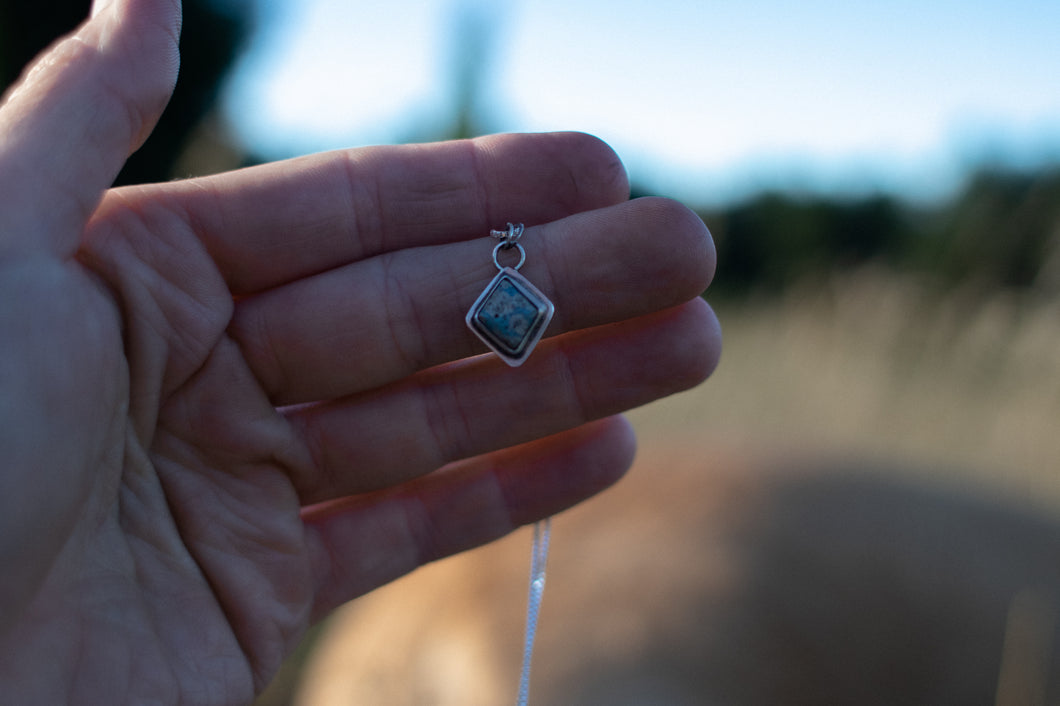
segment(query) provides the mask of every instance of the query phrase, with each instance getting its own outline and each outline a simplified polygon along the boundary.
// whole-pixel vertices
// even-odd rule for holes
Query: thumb
[[[82,228],[130,154],[146,139],[168,101],[176,80],[179,63],[178,44],[181,19],[180,0],[95,0],[90,18],[74,33],[56,44],[27,72],[0,108],[0,254],[41,250],[68,257],[76,250]]]
[[[93,0],[91,8],[90,17],[94,17],[102,11],[109,5],[113,4],[113,0]]]

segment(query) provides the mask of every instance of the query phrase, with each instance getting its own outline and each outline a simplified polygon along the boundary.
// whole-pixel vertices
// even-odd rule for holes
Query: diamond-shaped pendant
[[[475,334],[509,366],[516,367],[524,362],[541,338],[554,314],[554,304],[514,268],[507,267],[502,269],[481,294],[466,315],[466,323]]]

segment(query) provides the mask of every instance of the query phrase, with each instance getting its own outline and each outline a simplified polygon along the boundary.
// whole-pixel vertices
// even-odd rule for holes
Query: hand
[[[262,689],[308,625],[342,603],[436,558],[482,544],[588,497],[616,480],[631,463],[634,438],[618,412],[699,383],[717,363],[721,340],[714,315],[699,297],[714,269],[711,238],[696,216],[670,200],[626,200],[625,172],[609,148],[584,135],[499,136],[468,142],[335,152],[203,179],[106,191],[124,159],[147,136],[175,81],[180,10],[176,0],[114,0],[47,56],[8,98],[0,113],[0,445],[4,461],[0,478],[0,687],[9,703],[247,703]],[[526,273],[557,305],[547,338],[520,369],[510,369],[485,350],[464,325],[463,314],[495,272],[488,232],[508,221],[525,221]]]

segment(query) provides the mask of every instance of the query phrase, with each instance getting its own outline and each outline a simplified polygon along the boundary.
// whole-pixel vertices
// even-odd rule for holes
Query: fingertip
[[[480,161],[484,167],[486,184],[505,184],[518,180],[518,195],[524,200],[538,192],[537,200],[549,202],[544,210],[542,204],[533,205],[539,211],[538,218],[526,221],[528,225],[552,221],[573,214],[618,204],[629,199],[629,181],[623,162],[611,147],[595,136],[578,132],[500,134],[478,138],[473,142],[479,150],[489,158]],[[512,219],[512,212],[492,214],[498,222]],[[513,212],[530,211],[527,203]],[[502,203],[493,203],[493,207],[512,208]]]
[[[93,17],[38,58],[7,97],[0,111],[0,127],[7,139],[0,150],[0,192],[21,207],[0,213],[0,229],[7,250],[52,250],[67,256],[77,249],[81,230],[99,203],[100,194],[111,185],[128,155],[143,143],[167,103],[176,80],[179,61],[180,4],[178,0],[113,0],[93,6]]]
[[[96,46],[103,60],[103,70],[96,79],[104,87],[112,81],[118,88],[113,94],[122,97],[129,118],[130,138],[124,158],[143,145],[169,101],[177,81],[180,64],[179,42],[182,25],[182,8],[179,0],[97,0],[93,4],[89,20],[75,34],[81,40]],[[113,110],[111,121],[120,113]]]
[[[553,133],[556,140],[556,148],[564,154],[578,159],[577,163],[573,163],[570,175],[571,180],[591,197],[600,200],[592,208],[607,206],[628,200],[630,196],[630,185],[627,171],[620,157],[610,145],[596,136],[582,132]]]
[[[104,11],[114,3],[114,0],[93,0],[90,12],[90,18],[94,18]]]
[[[535,443],[539,451],[532,464],[513,465],[501,476],[513,526],[528,524],[570,508],[594,496],[618,482],[632,465],[636,449],[636,439],[632,427],[623,416],[614,416],[595,421]]]
[[[604,451],[596,456],[597,469],[595,474],[588,474],[586,488],[595,494],[609,487],[620,480],[632,466],[637,450],[637,439],[633,426],[624,415],[619,414],[599,420],[589,426],[590,433],[595,435],[594,442]]]
[[[643,315],[675,306],[702,295],[712,281],[717,259],[713,240],[703,220],[693,211],[675,200],[658,197],[643,197],[615,206],[577,215],[542,229],[543,239],[549,249],[550,276],[563,324],[569,328],[581,328],[610,322],[600,319],[598,313],[609,311],[626,318]]]
[[[650,196],[636,199],[632,204],[638,209],[646,231],[657,233],[680,266],[673,268],[671,284],[689,296],[696,296],[703,293],[713,280],[717,263],[717,253],[711,233],[702,218],[694,211],[685,205],[670,198]]]
[[[720,362],[722,347],[722,337],[720,324],[711,306],[702,297],[696,297],[669,312],[672,317],[668,325],[666,335],[675,338],[666,353],[665,364],[661,365],[669,379],[671,394],[693,388],[705,382],[716,370]]]
[[[700,382],[704,381],[714,373],[720,364],[723,350],[723,335],[719,319],[710,304],[701,298],[697,298],[698,306],[702,312],[702,322],[703,352]]]

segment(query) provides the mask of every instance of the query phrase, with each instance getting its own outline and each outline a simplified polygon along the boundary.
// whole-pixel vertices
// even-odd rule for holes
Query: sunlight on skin
[[[699,295],[714,277],[715,251],[708,231],[694,212],[667,198],[628,200],[629,184],[618,156],[602,141],[581,133],[494,136],[480,140],[331,152],[206,178],[107,190],[127,156],[144,142],[176,80],[180,6],[176,0],[113,0],[31,72],[0,112],[0,384],[8,392],[0,406],[0,558],[7,570],[0,588],[0,690],[11,703],[246,704],[264,687],[309,626],[336,607],[425,563],[474,547],[571,506],[619,480],[631,462],[636,440],[621,412],[702,382],[718,364],[721,342],[716,316]],[[464,313],[495,272],[488,232],[508,219],[523,221],[535,257],[524,269],[558,307],[547,337],[518,371],[489,355],[464,323]]]

